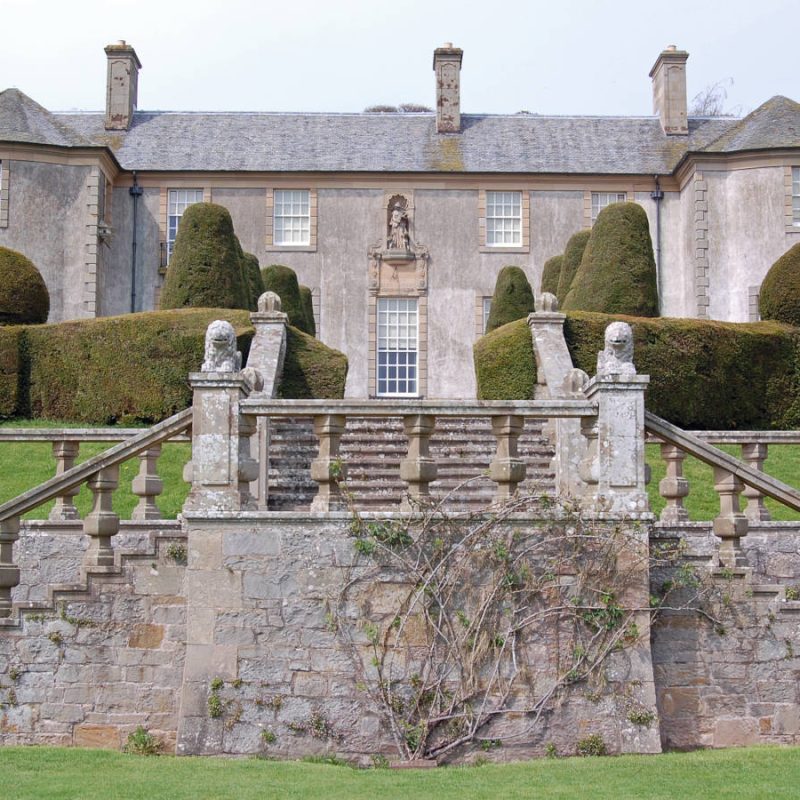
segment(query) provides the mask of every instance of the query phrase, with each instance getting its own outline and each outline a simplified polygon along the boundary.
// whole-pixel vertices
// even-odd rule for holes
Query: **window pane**
[[[521,214],[522,192],[504,192],[486,191],[486,244],[490,246],[518,246],[522,244],[521,231]]]
[[[310,190],[274,190],[274,201],[273,240],[275,245],[310,245]]]
[[[185,211],[188,206],[203,201],[204,189],[170,189],[168,193],[167,242],[167,264],[171,257],[180,221]]]
[[[417,395],[416,365],[417,361],[417,301],[413,298],[379,298],[377,312],[378,316],[377,323],[378,338],[377,347],[377,390],[379,395],[394,396]]]

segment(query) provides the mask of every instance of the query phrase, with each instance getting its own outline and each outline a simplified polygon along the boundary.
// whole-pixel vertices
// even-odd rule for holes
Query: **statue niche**
[[[427,264],[429,256],[427,248],[415,243],[411,235],[412,225],[412,208],[407,197],[401,194],[390,197],[385,209],[386,219],[384,234],[378,243],[369,248],[370,291],[374,294],[394,294],[414,296],[425,293],[427,289]]]

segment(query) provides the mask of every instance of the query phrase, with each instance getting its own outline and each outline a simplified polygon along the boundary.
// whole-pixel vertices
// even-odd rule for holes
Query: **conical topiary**
[[[18,252],[4,247],[0,247],[0,325],[39,324],[47,321],[50,305],[49,293],[40,272],[26,256]]]
[[[556,255],[546,261],[543,268],[541,283],[541,293],[548,292],[557,296],[559,280],[561,272],[563,259],[563,255]]]
[[[242,265],[244,273],[248,285],[250,300],[249,309],[256,312],[257,308],[258,299],[265,290],[261,273],[258,259],[254,254],[250,253],[244,252],[242,256]]]
[[[289,266],[273,264],[261,271],[265,291],[272,291],[281,297],[282,309],[288,316],[290,325],[308,334],[313,335],[308,328],[308,322],[301,298],[299,285],[296,274]]]
[[[190,307],[249,308],[249,289],[244,280],[240,255],[241,249],[235,236],[230,212],[222,206],[209,203],[198,203],[187,207],[181,220],[161,295],[160,309]]]
[[[759,297],[759,308],[761,319],[773,320],[800,327],[800,242],[793,246],[774,263],[762,282]]]
[[[558,288],[556,292],[560,306],[562,306],[571,287],[582,260],[588,242],[591,235],[591,230],[581,230],[571,236],[567,243],[564,254],[559,279]]]
[[[535,310],[533,293],[529,282],[523,270],[516,266],[506,266],[499,272],[491,303],[491,307],[486,329],[487,333],[517,319],[524,318]]]
[[[301,284],[299,287],[301,301],[307,326],[306,331],[312,336],[316,336],[316,325],[314,315],[312,293],[310,288]]]
[[[656,270],[647,214],[640,205],[629,201],[608,205],[598,216],[578,270],[562,306],[565,311],[578,310],[637,316],[658,316],[658,303]]]

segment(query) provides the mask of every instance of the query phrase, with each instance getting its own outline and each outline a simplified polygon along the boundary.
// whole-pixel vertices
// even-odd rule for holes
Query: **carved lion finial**
[[[633,333],[630,325],[626,323],[617,321],[610,324],[605,330],[605,348],[598,353],[597,368],[597,377],[603,377],[612,375],[626,377],[636,375],[636,369],[633,363]]]
[[[277,312],[281,312],[282,308],[282,304],[279,295],[271,291],[266,291],[258,299],[257,306],[259,312],[267,312],[272,313]]]
[[[205,339],[205,345],[204,360],[201,368],[201,372],[238,372],[241,368],[241,354],[236,349],[236,336],[232,325],[224,320],[215,320],[208,326]]]
[[[558,311],[558,300],[555,294],[547,292],[543,292],[535,298],[535,308],[536,312],[545,312],[552,313]]]

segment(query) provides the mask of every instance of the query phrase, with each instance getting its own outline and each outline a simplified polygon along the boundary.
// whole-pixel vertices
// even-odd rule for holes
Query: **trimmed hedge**
[[[556,293],[559,303],[559,307],[563,306],[565,300],[573,283],[576,274],[579,268],[592,231],[587,229],[576,232],[571,236],[567,243],[564,254]]]
[[[761,285],[759,301],[759,308],[762,319],[773,320],[800,327],[800,242],[792,247],[772,265]]]
[[[549,292],[557,296],[560,276],[562,268],[563,255],[557,255],[547,260],[544,265],[541,282],[541,293]]]
[[[316,325],[314,316],[312,292],[310,288],[301,284],[299,288],[301,303],[303,307],[304,315],[306,322],[306,326],[305,330],[312,336],[316,336]]]
[[[211,308],[148,312],[41,326],[12,326],[0,329],[0,416],[55,419],[97,424],[144,422],[151,424],[191,405],[191,392],[187,380],[188,373],[199,371],[204,355],[205,332],[210,321],[221,318],[231,321],[237,334],[237,345],[246,359],[254,332],[247,311]],[[322,343],[289,328],[282,397],[334,398],[343,396],[347,365],[346,357]]]
[[[289,327],[283,374],[278,394],[282,398],[312,399],[317,398],[340,398],[344,396],[345,385],[348,368],[348,362],[345,355],[324,345],[314,337],[293,327]]]
[[[579,267],[562,305],[563,310],[576,310],[649,317],[658,316],[658,303],[656,269],[646,212],[638,203],[622,202],[607,206],[599,213]]]
[[[39,271],[33,263],[23,254],[5,247],[0,247],[0,325],[15,325],[36,324],[46,322],[49,314],[50,304],[49,292]]]
[[[300,293],[300,289],[296,274],[289,266],[274,264],[261,270],[265,291],[271,291],[280,296],[282,307],[282,311],[288,315],[290,325],[307,334],[311,334]]]
[[[487,332],[492,331],[512,321],[526,317],[535,310],[533,293],[529,282],[522,268],[515,266],[507,266],[502,268],[497,278],[489,315],[487,323]]]
[[[265,290],[258,259],[254,254],[243,252],[242,257],[242,265],[245,279],[248,285],[249,296],[250,300],[249,307],[250,311],[257,311],[258,300]]]
[[[235,235],[230,213],[222,206],[210,203],[196,203],[186,209],[180,223],[160,299],[161,310],[184,308],[219,308],[250,309],[250,290],[244,276],[240,245]]]
[[[634,359],[638,373],[651,375],[646,397],[647,409],[686,429],[795,429],[800,427],[800,330],[772,322],[750,323],[727,323],[671,318],[639,318],[572,311],[566,317],[565,336],[574,365],[594,376],[598,351],[603,348],[605,327],[619,318],[632,324],[635,344]],[[528,399],[536,380],[536,368],[529,329],[525,321],[519,320],[479,339],[474,348],[475,365],[479,399]]]

